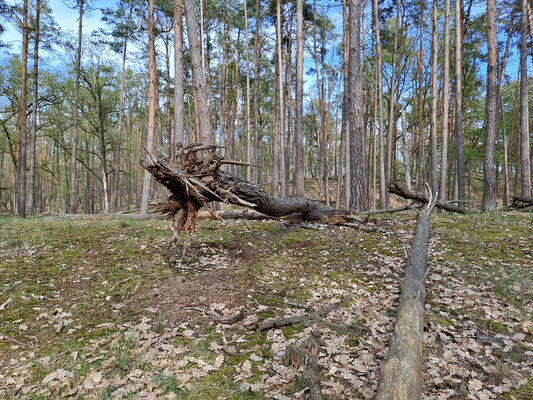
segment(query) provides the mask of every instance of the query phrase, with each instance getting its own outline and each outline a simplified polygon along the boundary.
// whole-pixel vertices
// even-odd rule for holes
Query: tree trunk
[[[424,178],[424,147],[423,116],[423,49],[424,51],[423,42],[423,31],[424,9],[424,0],[422,0],[420,4],[420,10],[419,41],[418,64],[418,145],[417,176],[417,188],[419,191],[423,188],[425,179]]]
[[[40,7],[41,3],[40,0],[36,0],[35,30],[34,47],[34,59],[33,82],[32,117],[30,152],[30,163],[28,197],[28,204],[27,211],[29,215],[35,215],[35,180],[36,158],[36,147],[37,125],[38,90],[38,82],[39,46],[40,22]]]
[[[174,57],[174,88],[174,132],[172,142],[172,151],[170,155],[172,156],[178,143],[183,144],[184,142],[184,124],[185,120],[184,111],[184,81],[183,50],[183,0],[174,0]]]
[[[379,133],[380,155],[379,159],[380,173],[380,205],[382,209],[386,209],[388,207],[386,190],[387,180],[385,168],[385,134],[383,112],[383,99],[382,76],[382,60],[381,41],[380,36],[378,0],[373,0],[372,7],[375,39],[376,45],[377,69],[377,83],[379,107],[378,111],[379,113]]]
[[[424,358],[424,348],[425,302],[426,292],[425,285],[427,257],[430,231],[429,216],[432,210],[432,204],[427,204],[419,214],[415,234],[405,270],[405,275],[401,290],[400,301],[393,333],[391,337],[387,359],[381,370],[381,377],[377,394],[377,400],[415,400],[422,399]]]
[[[388,133],[387,158],[386,179],[386,183],[389,184],[392,179],[392,162],[395,144],[395,136],[394,138],[396,119],[394,118],[395,102],[396,69],[397,62],[398,42],[398,35],[400,20],[400,12],[401,0],[397,0],[396,8],[396,18],[394,36],[394,50],[392,64],[391,81],[390,85],[389,100],[388,123]],[[388,208],[389,200],[388,192],[386,192],[386,205]]]
[[[349,118],[350,112],[348,108],[350,103],[349,98],[349,91],[350,87],[349,80],[349,65],[350,37],[349,10],[349,0],[343,0],[343,63],[344,81],[343,86],[344,90],[343,97],[342,129],[344,133],[345,159],[345,207],[349,208],[351,200],[351,173],[350,166],[351,162],[350,149],[350,133]]]
[[[423,193],[416,191],[410,191],[403,187],[399,185],[391,183],[388,188],[389,192],[406,199],[410,199],[418,201],[424,203],[428,203],[429,199]],[[451,204],[438,201],[434,202],[436,207],[441,208],[448,211],[460,213],[465,213],[465,210]]]
[[[350,146],[351,200],[349,204],[350,208],[359,211],[366,211],[368,198],[364,167],[364,154],[365,148],[364,144],[363,115],[362,103],[363,99],[362,92],[362,82],[363,78],[361,69],[360,54],[360,0],[350,0],[349,13],[350,36],[349,43],[350,48],[349,55],[349,107],[348,105],[350,120]]]
[[[528,81],[527,58],[528,47],[527,44],[527,27],[528,23],[527,14],[527,0],[521,0],[521,39],[520,62],[520,109],[521,133],[520,148],[521,170],[521,190],[522,196],[531,197],[531,176],[529,138],[528,94]]]
[[[120,170],[121,151],[122,139],[123,111],[125,83],[126,66],[127,52],[128,32],[126,29],[123,46],[123,53],[122,66],[120,96],[119,105],[118,128],[117,145],[115,165],[115,170],[113,194],[113,212],[117,212],[118,206],[119,192]],[[129,13],[126,24],[129,25],[133,9],[134,3],[132,3],[130,7]]]
[[[246,65],[246,161],[248,164],[246,167],[246,176],[248,181],[252,180],[251,179],[251,164],[252,160],[251,153],[252,150],[250,121],[250,76],[249,53],[248,23],[247,4],[247,0],[243,0],[244,10],[245,33]]]
[[[254,48],[254,119],[253,158],[253,182],[259,183],[259,169],[258,162],[259,140],[259,94],[260,62],[259,49],[260,17],[260,4],[259,0],[256,0],[256,24]]]
[[[446,195],[447,191],[446,184],[446,177],[448,166],[448,159],[447,161],[448,151],[449,123],[449,67],[450,45],[450,0],[445,0],[445,11],[444,34],[444,52],[443,91],[443,108],[441,154],[441,168],[440,183],[439,200],[443,202],[446,200]]]
[[[456,33],[456,39],[455,43],[456,47],[455,62],[456,77],[455,86],[455,102],[456,107],[455,118],[455,157],[456,167],[455,174],[457,186],[457,198],[459,201],[459,207],[464,208],[465,192],[465,183],[464,179],[465,173],[465,168],[463,148],[464,148],[463,129],[462,91],[462,80],[463,76],[462,57],[463,53],[462,49],[463,43],[462,33],[463,31],[462,0],[455,0],[455,7]]]
[[[437,148],[437,61],[438,57],[437,36],[438,27],[437,22],[437,1],[433,0],[432,13],[431,46],[431,106],[430,129],[430,186],[433,193],[437,195],[438,189],[438,171]]]
[[[405,182],[407,190],[411,190],[411,181],[410,160],[410,152],[411,148],[410,141],[408,136],[407,127],[407,121],[406,116],[405,109],[402,109],[401,116],[402,132],[402,136],[404,159]]]
[[[198,111],[200,139],[203,143],[212,143],[211,127],[207,99],[207,88],[206,81],[202,66],[202,59],[201,44],[198,35],[198,24],[195,13],[194,0],[184,0],[185,13],[188,35],[190,56],[191,62],[191,67],[194,79],[194,90],[196,97]]]
[[[149,93],[147,142],[147,149],[150,153],[154,151],[154,147],[156,115],[156,101],[158,101],[156,94],[157,76],[156,67],[157,69],[155,50],[154,14],[154,0],[149,0],[148,31],[149,41],[148,45],[149,59]],[[150,188],[151,186],[151,174],[146,170],[144,174],[141,204],[141,214],[146,215],[148,212]]]
[[[497,187],[495,180],[494,160],[494,156],[497,128],[497,116],[498,112],[497,91],[497,56],[495,38],[495,5],[494,0],[487,0],[487,69],[486,92],[486,131],[484,157],[483,163],[484,179],[482,206],[482,211],[495,211],[497,207],[496,195]]]
[[[24,0],[23,11],[23,29],[22,52],[21,90],[19,128],[19,137],[20,137],[18,157],[18,189],[17,212],[20,217],[25,218],[26,216],[26,174],[27,144],[26,140],[27,128],[27,70],[28,44],[28,0]]]
[[[73,124],[72,145],[71,162],[70,185],[70,200],[69,202],[70,208],[69,212],[73,214],[77,213],[77,172],[76,168],[77,160],[77,140],[78,118],[79,97],[80,77],[82,42],[82,36],[84,5],[84,0],[80,0],[79,24],[78,37],[78,46],[76,60],[76,71],[75,94],[75,98],[73,114]]]
[[[303,160],[304,156],[303,139],[303,60],[304,56],[303,52],[304,48],[303,23],[303,0],[297,0],[297,40],[296,63],[295,116],[294,139],[294,172],[295,192],[296,196],[302,197],[304,194],[304,175]]]

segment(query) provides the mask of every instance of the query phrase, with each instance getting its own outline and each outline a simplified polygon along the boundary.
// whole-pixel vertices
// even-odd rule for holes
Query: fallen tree
[[[412,191],[405,188],[405,187],[392,183],[388,187],[388,192],[406,199],[410,199],[418,201],[425,204],[429,203],[429,198],[424,194],[420,192],[416,191]],[[434,206],[448,211],[465,214],[467,212],[465,210],[450,203],[438,201],[436,201]]]
[[[508,209],[520,209],[529,207],[533,206],[533,198],[525,196],[520,196],[516,195],[518,196],[513,196],[513,200],[511,205]]]
[[[259,185],[238,178],[221,169],[223,164],[230,164],[235,162],[225,160],[215,153],[217,146],[194,143],[186,146],[178,146],[172,160],[165,156],[156,156],[147,152],[141,161],[141,165],[152,174],[157,181],[169,189],[171,193],[167,201],[158,204],[157,211],[167,214],[167,218],[171,220],[171,227],[176,241],[181,230],[186,232],[186,241],[188,236],[194,229],[200,208],[213,201],[219,201],[250,208],[258,212],[271,217],[290,216],[295,218],[308,219],[330,220],[339,219],[345,222],[352,220],[348,217],[349,212],[335,209],[320,202],[300,197],[275,198]]]
[[[400,301],[393,333],[391,337],[387,359],[381,370],[381,376],[377,396],[377,400],[415,400],[421,398],[423,383],[422,373],[424,365],[424,345],[423,341],[425,314],[424,308],[426,292],[425,288],[426,266],[430,227],[429,216],[435,204],[431,196],[427,203],[419,213],[415,234],[405,271],[405,275],[401,290]]]

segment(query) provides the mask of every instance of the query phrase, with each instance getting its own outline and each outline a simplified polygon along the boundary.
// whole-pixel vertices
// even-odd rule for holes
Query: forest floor
[[[406,257],[414,231],[416,215],[405,215],[370,220],[363,229],[272,221],[199,221],[187,258],[180,262],[181,247],[170,248],[168,222],[152,220],[88,218],[68,220],[0,218],[0,398],[167,399],[306,399],[316,370],[325,399],[373,398],[392,329]],[[495,213],[491,214],[433,215],[428,264],[425,343],[426,347],[425,399],[533,399],[533,223],[531,213]],[[321,309],[350,296],[344,305],[324,317],[312,319],[305,324],[258,332],[255,328],[258,321]],[[304,342],[312,334],[320,345],[317,364],[311,370],[305,358],[286,351]],[[231,325],[214,321],[212,315],[188,307],[206,307],[225,317],[244,312],[245,318]]]

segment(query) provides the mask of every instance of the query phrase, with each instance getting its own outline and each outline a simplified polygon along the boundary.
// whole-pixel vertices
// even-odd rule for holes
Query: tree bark
[[[521,166],[521,190],[522,196],[531,197],[531,176],[529,138],[528,94],[528,80],[527,57],[528,48],[527,45],[527,27],[528,23],[527,12],[527,0],[521,0],[521,37],[520,60],[520,112],[521,130],[520,150]]]
[[[349,53],[349,104],[348,106],[350,119],[349,136],[350,149],[351,197],[349,208],[358,211],[366,211],[368,198],[364,167],[364,154],[365,148],[364,144],[363,115],[362,103],[363,99],[362,92],[362,75],[360,59],[360,15],[361,13],[359,0],[350,0],[349,5],[349,17],[350,35],[349,44],[350,48]]]
[[[449,123],[449,68],[450,46],[450,0],[445,0],[445,11],[444,34],[444,54],[443,58],[444,63],[443,80],[443,108],[441,154],[441,168],[440,181],[439,200],[443,202],[446,200],[446,195],[447,191],[446,184],[446,177],[448,166],[448,159],[447,161],[448,151]]]
[[[457,185],[457,198],[459,201],[459,207],[464,208],[465,192],[465,183],[464,179],[465,173],[465,168],[463,148],[464,148],[463,129],[462,91],[462,80],[463,76],[462,59],[463,50],[462,52],[463,40],[462,35],[463,31],[462,0],[455,0],[455,7],[456,33],[455,44],[456,48],[455,61],[456,76],[455,87],[455,133],[455,155],[456,169],[455,174]]]
[[[149,55],[149,95],[147,141],[147,149],[150,153],[154,151],[154,146],[156,115],[156,101],[158,101],[156,94],[157,77],[155,47],[154,16],[154,0],[149,0],[148,31],[149,41],[148,45]],[[151,174],[146,170],[144,174],[141,204],[141,214],[145,216],[148,212],[149,198],[151,183]]]
[[[248,164],[246,167],[246,176],[248,181],[252,180],[251,179],[251,162],[252,164],[251,150],[252,142],[251,144],[250,110],[250,76],[249,53],[248,23],[247,4],[247,0],[243,0],[244,10],[245,33],[246,65],[246,161]]]
[[[497,98],[497,59],[495,39],[495,5],[494,0],[487,0],[487,26],[486,30],[487,36],[487,69],[486,92],[486,131],[484,157],[483,161],[484,179],[482,206],[482,211],[495,211],[497,207],[496,194],[497,187],[496,187],[494,163],[494,156],[497,128],[498,103]]]
[[[424,0],[422,0],[420,4],[420,8],[419,41],[418,64],[418,148],[417,155],[418,153],[417,168],[417,189],[422,190],[425,181],[424,176],[424,153],[423,110],[423,49],[424,51],[423,42],[423,32],[424,10]]]
[[[303,52],[304,48],[303,25],[303,0],[297,0],[297,43],[296,66],[295,120],[294,137],[294,170],[295,194],[300,197],[304,195],[304,171],[303,160],[304,156],[303,139]]]
[[[27,70],[28,44],[28,0],[24,0],[23,7],[23,29],[22,52],[21,91],[19,125],[19,139],[18,166],[18,187],[17,212],[20,217],[25,218],[26,216],[26,174],[27,144],[26,140],[27,128]]]
[[[259,94],[260,62],[259,49],[260,17],[260,4],[259,0],[256,0],[256,24],[255,31],[254,54],[254,119],[253,158],[253,182],[259,183],[259,169],[258,162],[259,140]]]
[[[349,100],[349,91],[350,87],[349,82],[349,63],[350,41],[349,8],[349,0],[343,0],[343,73],[344,71],[343,86],[344,90],[343,97],[342,128],[344,135],[345,159],[345,207],[349,208],[351,197],[351,173],[350,166],[351,162],[350,149],[350,135],[349,118],[350,112],[348,108],[350,103]]]
[[[198,35],[198,22],[196,16],[194,4],[194,0],[184,0],[185,13],[188,35],[192,73],[194,78],[194,89],[196,96],[198,111],[200,139],[203,143],[213,143],[212,139],[210,118],[207,100],[207,88],[205,76],[203,69],[201,45]]]
[[[437,22],[437,1],[433,0],[432,11],[431,47],[431,106],[430,129],[430,186],[433,193],[437,194],[438,190],[438,171],[437,148],[437,61],[438,57],[437,36],[438,27]]]
[[[34,48],[34,58],[33,81],[32,112],[31,142],[30,145],[30,163],[27,212],[30,216],[35,214],[35,181],[36,159],[36,147],[37,125],[38,90],[38,82],[39,46],[40,24],[40,8],[41,4],[40,0],[36,0],[36,4]]]
[[[378,0],[373,0],[372,7],[376,47],[377,67],[377,82],[379,109],[378,107],[379,117],[379,139],[380,155],[379,159],[380,175],[380,204],[382,209],[386,209],[388,205],[387,202],[387,196],[386,191],[387,179],[385,169],[385,134],[383,112],[383,99],[382,76],[382,57],[379,20],[379,11]]]
[[[184,123],[185,119],[184,112],[184,77],[183,54],[183,0],[174,0],[174,57],[174,128],[174,132],[172,140],[172,151],[170,155],[172,156],[178,143],[183,144],[184,142]]]
[[[387,359],[381,370],[381,377],[377,394],[377,400],[412,400],[421,399],[423,386],[424,350],[425,300],[426,294],[425,283],[427,258],[430,230],[429,216],[433,208],[433,204],[427,204],[419,213],[415,234],[405,270],[405,275],[401,290],[400,301],[393,333],[391,337]]]
[[[76,71],[75,94],[75,98],[73,114],[73,122],[72,145],[71,161],[70,182],[70,199],[69,203],[70,207],[69,211],[74,214],[77,213],[77,172],[76,168],[77,160],[77,141],[78,119],[79,98],[80,76],[81,60],[83,31],[83,26],[84,0],[80,0],[79,24],[78,37],[78,46],[76,60]]]

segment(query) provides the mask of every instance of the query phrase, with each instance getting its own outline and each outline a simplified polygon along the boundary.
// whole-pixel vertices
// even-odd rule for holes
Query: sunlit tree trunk
[[[78,46],[76,60],[76,72],[75,97],[73,115],[72,151],[71,156],[70,190],[70,212],[74,214],[77,213],[77,172],[76,168],[77,162],[77,141],[78,119],[79,96],[80,78],[81,59],[82,47],[82,32],[83,24],[84,0],[80,0],[79,6],[80,6],[79,18],[78,41]]]
[[[433,0],[432,13],[431,46],[431,106],[430,129],[430,186],[433,194],[436,195],[438,191],[438,171],[437,148],[437,60],[438,56],[437,37],[438,26],[437,25],[437,1]]]
[[[157,79],[155,47],[154,16],[154,0],[149,0],[148,27],[148,33],[149,39],[148,43],[149,63],[149,94],[147,140],[147,148],[148,152],[153,153],[154,149],[156,115],[156,103],[157,99],[156,92]],[[150,188],[151,186],[151,174],[145,170],[144,174],[141,204],[141,214],[146,215],[148,212]]]
[[[497,209],[496,192],[497,188],[496,186],[494,164],[494,156],[497,127],[498,104],[497,99],[497,55],[495,37],[495,5],[494,0],[487,0],[487,25],[486,29],[487,37],[487,69],[486,92],[486,131],[484,157],[483,162],[484,180],[482,206],[482,211],[493,211]]]
[[[528,80],[527,57],[528,48],[527,43],[527,28],[528,24],[527,13],[527,0],[521,0],[521,37],[520,60],[520,122],[521,120],[520,129],[521,133],[520,148],[521,170],[521,192],[522,196],[531,197],[531,176],[529,138],[528,94]]]
[[[462,85],[463,71],[462,60],[463,52],[462,48],[463,44],[463,18],[462,11],[463,7],[462,0],[455,0],[455,7],[456,33],[455,47],[456,45],[455,60],[456,79],[455,84],[455,99],[456,103],[455,118],[455,160],[456,164],[455,177],[457,185],[457,198],[459,207],[464,208],[465,192],[465,170],[464,155],[463,151],[464,147],[463,130],[463,117],[462,94]]]
[[[17,210],[19,217],[26,218],[26,172],[27,146],[26,142],[27,126],[27,68],[28,46],[28,0],[24,0],[23,11],[23,29],[22,52],[21,90],[19,126],[19,137],[18,168],[18,189]]]
[[[424,145],[423,106],[423,90],[424,92],[423,83],[423,53],[424,49],[423,44],[423,32],[424,10],[424,0],[422,0],[420,4],[419,33],[418,72],[418,148],[417,171],[417,190],[421,191],[424,185]]]
[[[295,107],[294,149],[294,170],[295,192],[296,196],[304,197],[304,177],[303,160],[304,156],[303,139],[303,52],[304,48],[303,25],[303,0],[297,0],[297,31],[296,72]]]
[[[253,182],[259,183],[259,169],[258,162],[259,140],[259,95],[260,67],[259,44],[260,36],[259,38],[260,30],[260,9],[261,9],[259,0],[256,0],[256,19],[254,50],[254,126],[253,149]]]
[[[379,141],[380,155],[379,159],[380,179],[380,205],[383,210],[387,208],[386,176],[385,159],[386,155],[385,144],[385,134],[383,112],[383,99],[382,76],[382,60],[381,41],[380,36],[378,0],[373,0],[372,7],[376,48],[377,68],[377,80],[378,102],[379,124],[378,133],[379,131]]]
[[[184,143],[184,124],[185,120],[184,109],[184,79],[183,52],[183,0],[174,0],[174,70],[174,127],[174,131],[172,141],[172,155],[178,143]]]
[[[246,178],[249,182],[251,179],[252,146],[251,139],[250,114],[250,75],[249,52],[248,22],[247,5],[247,0],[243,0],[244,10],[245,31],[246,71],[246,161],[248,164],[246,167]]]
[[[356,211],[362,211],[367,209],[367,188],[365,180],[364,161],[364,150],[363,109],[362,104],[363,100],[362,85],[363,78],[361,69],[360,50],[360,17],[361,13],[359,0],[350,0],[349,13],[350,38],[349,67],[349,103],[350,129],[351,199],[349,206]]]
[[[28,192],[28,205],[27,210],[28,214],[33,215],[35,214],[35,181],[36,159],[36,147],[37,125],[38,90],[38,82],[39,46],[40,24],[40,8],[41,4],[40,0],[36,0],[35,30],[34,35],[34,49],[33,84],[32,109],[31,143],[30,144],[30,166]]]
[[[199,135],[202,142],[208,144],[214,144],[212,141],[210,117],[208,108],[207,97],[207,88],[206,81],[202,66],[202,59],[201,44],[198,35],[198,22],[195,13],[194,0],[184,0],[185,14],[186,20],[192,71],[194,80],[194,91],[196,95],[196,101],[198,113]]]
[[[441,153],[441,172],[440,179],[439,200],[443,202],[446,200],[446,179],[448,164],[447,158],[448,152],[449,122],[449,67],[450,45],[450,0],[445,0],[445,11],[444,34],[444,51],[443,60],[444,64],[443,79],[443,105],[442,128]]]

